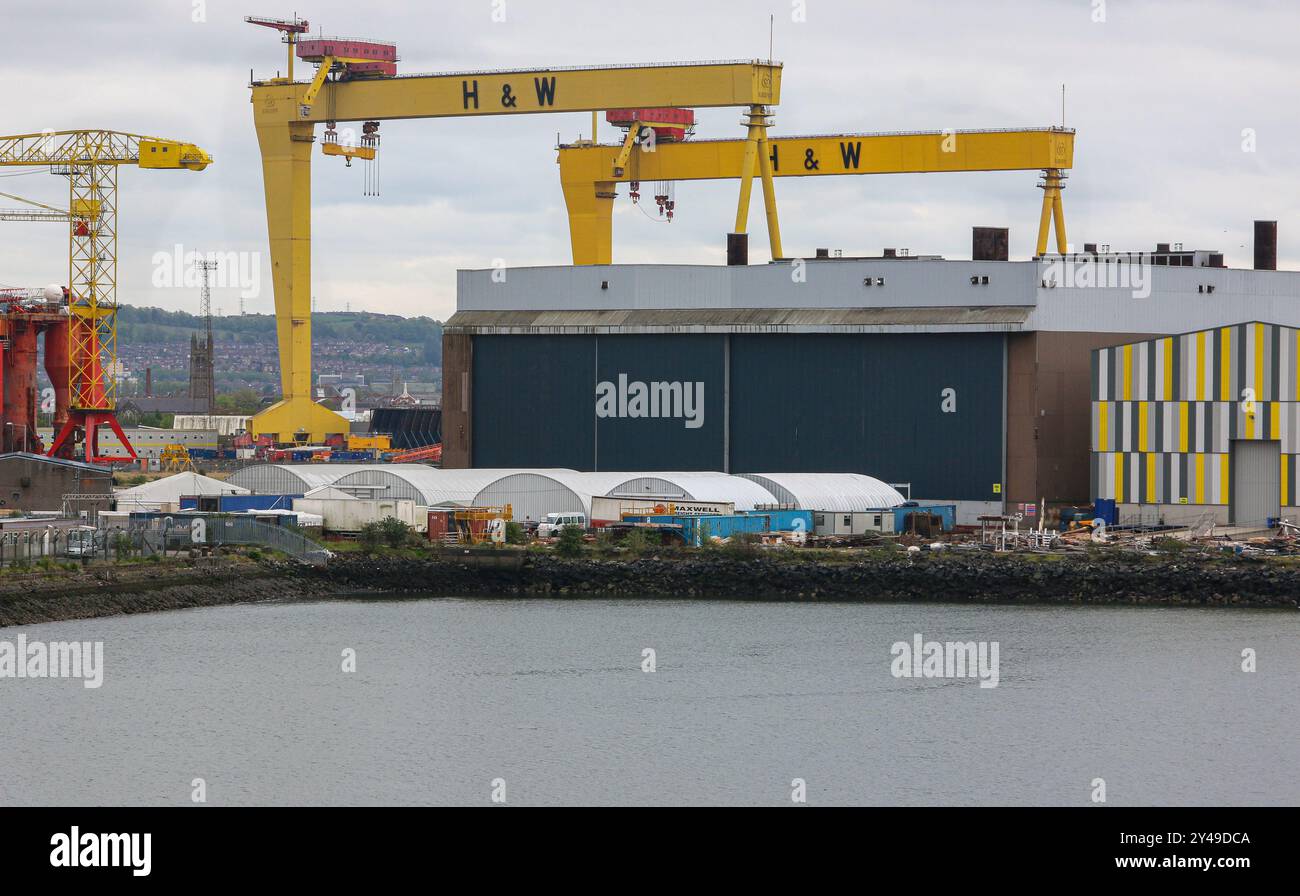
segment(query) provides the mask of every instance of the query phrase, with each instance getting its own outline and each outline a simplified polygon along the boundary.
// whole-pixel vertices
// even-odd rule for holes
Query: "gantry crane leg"
[[[1058,254],[1064,255],[1068,250],[1068,245],[1065,226],[1061,193],[1064,178],[1060,169],[1044,169],[1042,181],[1039,185],[1044,192],[1035,254],[1040,257],[1046,254],[1050,227],[1054,224]]]
[[[284,116],[257,115],[257,134],[262,155],[283,398],[254,417],[254,434],[270,434],[280,443],[319,441],[329,433],[348,432],[348,423],[343,417],[313,401],[311,390],[311,241],[311,151],[314,139],[314,124],[286,121]],[[294,87],[287,85],[279,102],[295,104]]]
[[[769,122],[766,107],[759,105],[752,105],[749,110],[748,130],[741,170],[740,189],[734,233],[746,233],[754,169],[756,162],[760,170],[771,251],[774,260],[782,257],[773,178],[766,131]]]
[[[771,255],[773,261],[780,260],[783,256],[774,187],[774,183],[769,145],[766,136],[765,128],[757,143],[757,148],[763,192]]]

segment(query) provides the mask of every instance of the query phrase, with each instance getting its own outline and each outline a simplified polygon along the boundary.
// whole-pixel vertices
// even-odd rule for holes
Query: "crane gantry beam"
[[[568,211],[574,264],[612,264],[612,214],[616,183],[638,181],[678,181],[743,178],[747,164],[750,177],[761,173],[760,164],[767,160],[773,177],[835,176],[864,174],[1038,170],[1045,172],[1043,209],[1037,245],[1039,255],[1046,253],[1049,217],[1055,216],[1058,251],[1066,252],[1066,238],[1060,196],[1062,172],[1073,167],[1074,130],[1060,128],[1041,128],[771,137],[767,157],[746,157],[751,145],[749,140],[712,139],[642,145],[653,151],[627,151],[628,143],[612,145],[575,144],[559,146],[558,157],[562,187]],[[775,214],[768,219],[774,259],[781,255]],[[737,221],[736,232],[743,232],[744,221]]]
[[[779,102],[781,65],[768,61],[721,62],[499,70],[427,75],[321,78],[305,83],[283,78],[252,82],[251,104],[262,157],[281,370],[282,400],[254,417],[251,428],[255,435],[269,434],[278,442],[320,441],[326,434],[347,431],[346,419],[311,400],[311,151],[316,123],[597,111],[618,107],[748,107],[752,117]],[[765,137],[765,120],[750,127],[749,138],[757,144]],[[770,178],[764,181],[765,196],[772,193]]]

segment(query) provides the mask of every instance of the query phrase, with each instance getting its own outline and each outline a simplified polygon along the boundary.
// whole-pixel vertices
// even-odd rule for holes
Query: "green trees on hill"
[[[359,344],[392,344],[408,346],[420,354],[424,363],[441,364],[442,323],[427,317],[410,318],[366,312],[317,312],[312,317],[314,339],[349,341]],[[204,323],[198,316],[187,312],[123,305],[118,313],[118,332],[120,341],[146,343],[188,341],[192,333],[204,331]],[[276,336],[274,315],[250,314],[241,316],[214,317],[213,323],[214,336],[218,342],[274,342]]]

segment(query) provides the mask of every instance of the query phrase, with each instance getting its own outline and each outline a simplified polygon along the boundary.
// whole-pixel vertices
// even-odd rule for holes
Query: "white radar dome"
[[[63,296],[63,288],[58,284],[49,284],[43,290],[43,295],[46,300],[50,302],[54,302],[62,300]]]

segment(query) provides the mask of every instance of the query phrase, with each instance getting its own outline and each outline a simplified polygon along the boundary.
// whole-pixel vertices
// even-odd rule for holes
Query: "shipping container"
[[[356,534],[368,523],[381,521],[389,517],[397,519],[411,527],[415,532],[425,532],[428,524],[428,508],[406,499],[324,499],[298,498],[293,501],[293,510],[319,515],[323,520],[323,527],[326,532],[341,534]]]
[[[180,503],[180,510],[198,510],[206,512],[240,512],[260,510],[292,510],[294,499],[301,498],[301,494],[278,495],[274,494],[245,494],[241,495],[181,496]]]
[[[687,545],[700,547],[706,540],[727,539],[738,533],[763,534],[788,533],[811,533],[813,529],[813,515],[811,511],[788,510],[769,512],[755,512],[722,516],[651,515],[626,518],[628,523],[645,522],[661,525],[680,536]]]

